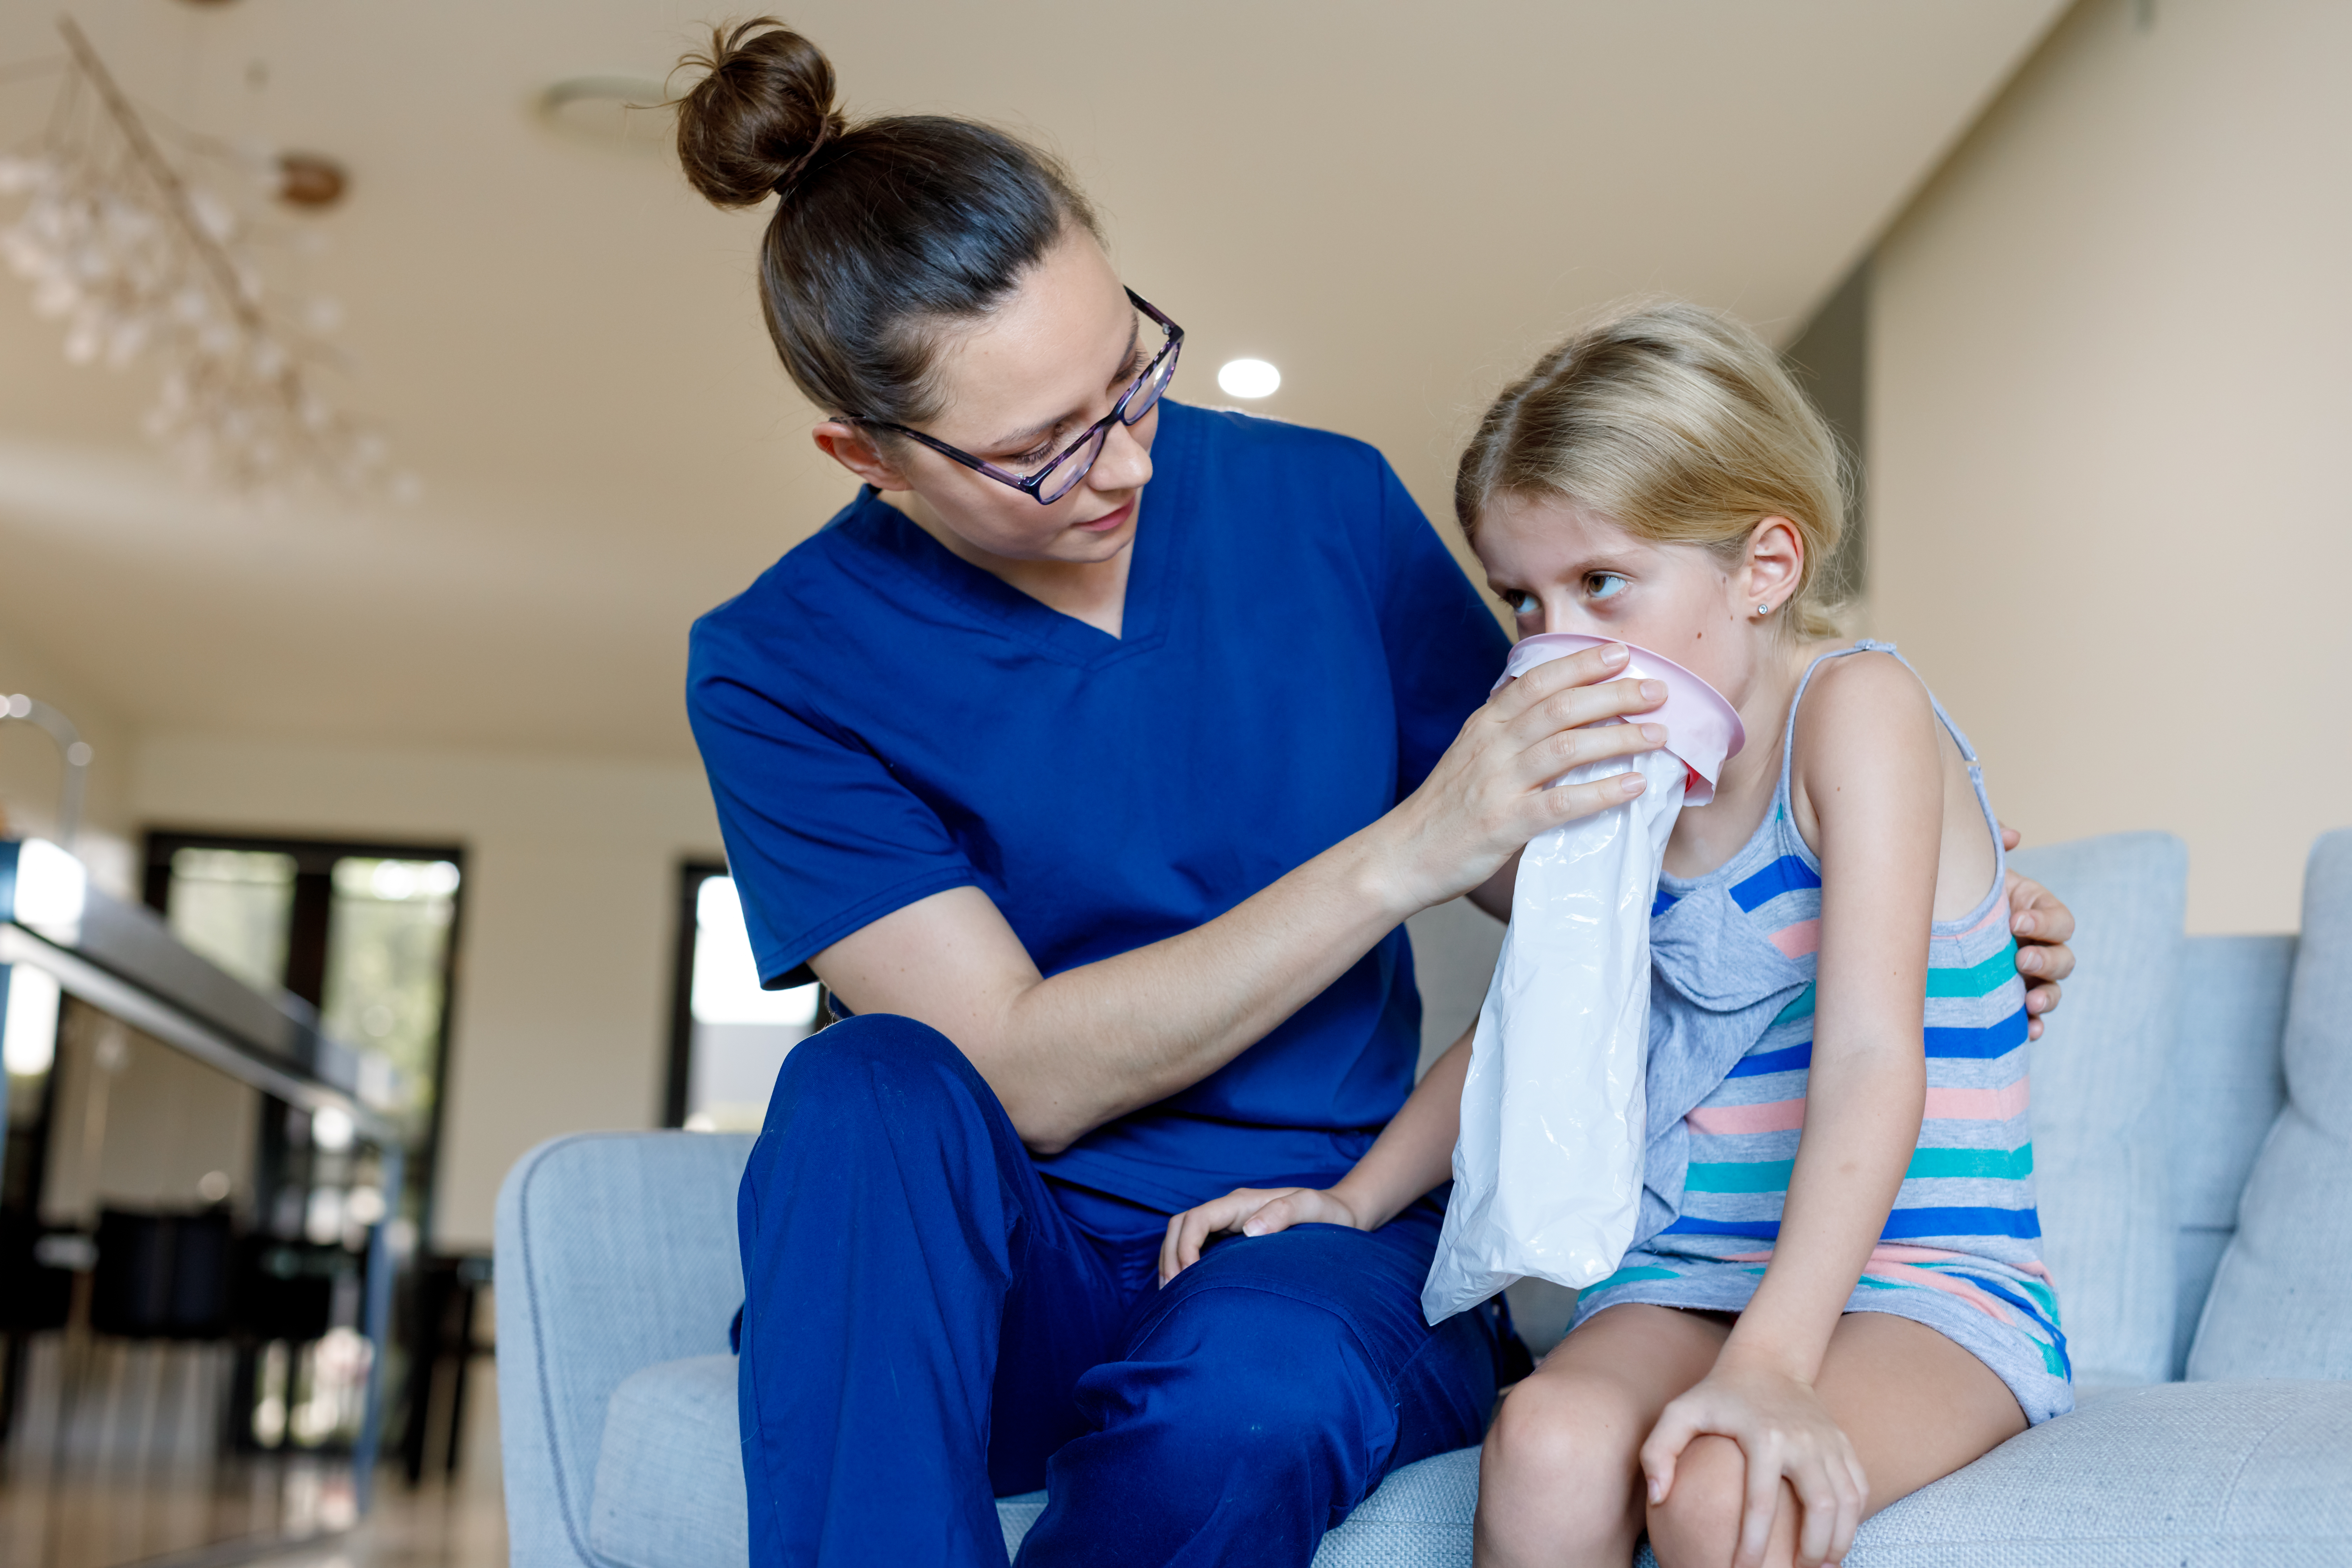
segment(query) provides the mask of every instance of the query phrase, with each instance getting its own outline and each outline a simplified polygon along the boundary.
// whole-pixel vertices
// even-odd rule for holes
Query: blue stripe
[[[1792,855],[1786,855],[1730,889],[1731,895],[1743,911],[1752,911],[1775,898],[1790,891],[1821,888],[1821,879],[1803,860]]]
[[[1650,917],[1654,920],[1672,908],[1677,900],[1676,897],[1662,889],[1655,893]]]
[[[2027,1043],[2028,1018],[2021,1006],[1996,1024],[1979,1028],[1931,1027],[1925,1028],[1926,1053],[1929,1058],[1990,1059],[2000,1058]]]
[[[1940,1237],[1958,1237],[2001,1236],[2022,1239],[2037,1239],[2041,1235],[2037,1212],[2032,1209],[2012,1210],[1980,1206],[1898,1208],[1892,1213],[1881,1233],[1882,1238],[1896,1240]]]
[[[2045,1328],[2051,1337],[2052,1344],[2043,1348],[2046,1362],[2051,1352],[2054,1350],[2057,1365],[2052,1368],[2054,1373],[2070,1381],[2072,1377],[2071,1356],[2065,1336],[2057,1324],[2047,1318],[2030,1301],[1982,1277],[1971,1274],[1963,1277],[1989,1293],[2025,1310],[2032,1321]]]
[[[1734,1079],[1809,1068],[1812,1042],[1809,1040],[1789,1047],[1750,1055],[1743,1058],[1732,1067],[1726,1078]]]
[[[1931,1207],[1895,1210],[1881,1232],[1881,1239],[1898,1240],[1935,1237],[2002,1236],[2032,1240],[2041,1237],[2037,1211],[1982,1207]],[[1661,1234],[1696,1235],[1764,1239],[1778,1239],[1779,1221],[1732,1221],[1685,1215],[1677,1219]]]
[[[2038,1306],[2028,1298],[2005,1287],[2002,1282],[1956,1268],[1949,1268],[1943,1271],[1966,1279],[1970,1283],[2022,1311],[2032,1322],[2056,1337],[2056,1326],[2049,1321]]]
[[[1671,1235],[1676,1234],[1777,1239],[1780,1228],[1779,1221],[1746,1222],[1699,1218],[1686,1215],[1677,1219],[1659,1234]]]

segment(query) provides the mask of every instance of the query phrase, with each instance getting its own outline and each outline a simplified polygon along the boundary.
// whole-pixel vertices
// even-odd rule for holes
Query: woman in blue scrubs
[[[1515,853],[1541,828],[1637,794],[1635,775],[1545,791],[1570,766],[1655,747],[1664,732],[1638,720],[1664,694],[1611,678],[1622,658],[1598,650],[1545,666],[1487,701],[1506,646],[1496,621],[1379,453],[1355,440],[1166,399],[1183,337],[1171,316],[1121,287],[1085,198],[1051,160],[993,129],[933,116],[845,122],[823,55],[789,30],[757,23],[719,40],[680,113],[680,155],[698,189],[728,206],[780,197],[760,260],[767,322],[793,382],[825,412],[815,442],[865,484],[851,504],[693,631],[688,702],[765,984],[824,980],[849,1016],[788,1057],[741,1190],[740,1415],[755,1563],[1001,1563],[994,1496],[1048,1489],[1024,1563],[1308,1563],[1321,1536],[1398,1465],[1479,1440],[1509,1343],[1488,1310],[1426,1325],[1417,1298],[1436,1239],[1442,1192],[1371,1233],[1322,1225],[1225,1242],[1162,1290],[1153,1277],[1169,1215],[1240,1184],[1328,1184],[1360,1154],[1411,1088],[1421,1016],[1403,919],[1463,893],[1503,915]],[[2072,959],[2053,944],[2026,949],[2044,1011]],[[2064,910],[2029,894],[2022,936],[2067,934]]]

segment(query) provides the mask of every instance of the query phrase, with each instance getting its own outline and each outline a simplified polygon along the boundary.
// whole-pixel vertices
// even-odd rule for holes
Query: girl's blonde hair
[[[1796,526],[1805,547],[1801,575],[1783,624],[1802,637],[1833,636],[1841,585],[1831,582],[1831,565],[1844,528],[1844,490],[1837,440],[1770,348],[1741,321],[1685,301],[1621,306],[1551,350],[1495,401],[1460,459],[1454,506],[1465,535],[1474,536],[1481,512],[1496,495],[1562,499],[1601,514],[1639,538],[1707,547],[1728,565],[1738,563],[1754,526],[1765,517],[1785,517]]]

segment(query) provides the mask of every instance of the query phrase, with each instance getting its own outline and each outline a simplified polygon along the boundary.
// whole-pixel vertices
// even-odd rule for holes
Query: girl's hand
[[[1672,1489],[1678,1458],[1696,1436],[1712,1434],[1736,1441],[1746,1460],[1745,1499],[1733,1568],[1761,1568],[1769,1543],[1781,1480],[1787,1479],[1801,1509],[1796,1563],[1803,1568],[1843,1562],[1858,1527],[1868,1491],[1866,1477],[1850,1442],[1827,1412],[1810,1384],[1776,1370],[1720,1361],[1711,1374],[1668,1405],[1640,1452],[1650,1505],[1664,1503]]]
[[[1364,1229],[1356,1214],[1330,1190],[1294,1187],[1278,1189],[1239,1189],[1171,1217],[1160,1258],[1158,1279],[1161,1288],[1198,1259],[1209,1237],[1232,1232],[1248,1236],[1269,1235],[1299,1224],[1320,1223]]]
[[[1642,793],[1644,782],[1633,772],[1550,790],[1546,784],[1583,764],[1654,751],[1668,740],[1664,725],[1605,722],[1654,710],[1667,696],[1663,682],[1615,679],[1629,657],[1622,644],[1607,644],[1545,663],[1500,688],[1472,715],[1419,788],[1380,825],[1394,845],[1399,906],[1417,911],[1479,887],[1529,840],[1549,827],[1623,804]]]

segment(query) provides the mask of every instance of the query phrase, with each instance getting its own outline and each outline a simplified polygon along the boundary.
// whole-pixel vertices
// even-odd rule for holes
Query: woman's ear
[[[815,426],[811,435],[818,447],[865,482],[885,491],[909,491],[912,488],[910,481],[887,457],[868,428],[840,420],[827,420]]]
[[[1744,603],[1749,605],[1769,605],[1774,613],[1797,593],[1804,574],[1805,544],[1795,524],[1786,518],[1772,516],[1759,521],[1748,538],[1740,575],[1745,589]]]

